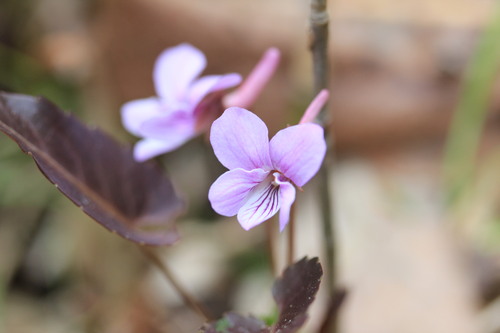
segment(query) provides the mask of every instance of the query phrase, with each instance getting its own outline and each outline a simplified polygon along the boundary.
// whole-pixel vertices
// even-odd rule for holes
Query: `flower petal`
[[[219,214],[225,216],[233,216],[237,214],[239,210],[243,205],[246,198],[251,189],[255,187],[260,183],[265,180],[269,173],[261,169],[255,169],[251,171],[247,171],[242,169],[234,169],[223,174],[211,185],[209,192],[208,197],[214,210]]]
[[[241,108],[234,107],[226,110],[223,115],[213,122],[210,135],[210,139],[215,154],[221,163],[228,169],[242,168],[246,170],[251,170],[259,168],[270,171],[272,165],[269,153],[268,129],[261,119],[251,112]]]
[[[276,214],[280,207],[280,188],[276,185],[273,182],[274,177],[268,177],[268,178],[255,187],[250,191],[244,204],[238,212],[237,218],[241,226],[246,230],[248,230],[267,220]]]
[[[195,81],[191,86],[189,90],[189,101],[191,105],[195,106],[208,94],[213,92],[230,88],[236,86],[240,83],[242,79],[240,75],[236,73],[231,73],[224,75],[215,75],[205,76]]]
[[[280,181],[279,176],[275,178],[275,183],[279,184],[280,190],[280,205],[279,222],[280,232],[284,230],[285,226],[288,224],[290,217],[290,211],[293,203],[295,199],[296,191],[294,186],[290,182],[286,181]]]
[[[144,122],[153,118],[158,117],[164,115],[160,102],[157,98],[153,97],[149,98],[131,101],[124,104],[121,109],[122,121],[125,128],[131,133],[137,136],[140,136],[139,131],[140,128]]]
[[[276,48],[269,48],[264,54],[259,62],[248,76],[240,87],[235,91],[227,95],[223,101],[226,107],[237,106],[237,107],[248,108],[253,104],[274,73],[280,60],[280,51]]]
[[[175,103],[183,100],[187,97],[188,89],[197,76],[201,74],[206,65],[206,59],[204,55],[201,51],[189,44],[184,43],[175,47],[169,48],[161,53],[156,62],[153,73],[153,77],[157,94],[169,103]]]
[[[270,153],[274,168],[281,172],[288,178],[292,180],[297,186],[301,187],[311,179],[316,174],[320,167],[326,152],[326,144],[322,127],[318,125],[310,123],[306,123],[289,127],[278,132],[270,141]]]
[[[193,137],[191,136],[174,136],[170,141],[164,140],[160,140],[152,138],[146,138],[137,142],[134,148],[134,157],[136,161],[141,162],[162,154],[175,150],[187,141]]]
[[[321,110],[325,105],[329,97],[329,93],[327,89],[322,89],[310,104],[304,113],[304,114],[299,123],[300,124],[308,123],[309,122],[313,122]]]
[[[145,121],[139,129],[139,133],[144,137],[167,141],[174,141],[178,140],[177,137],[193,137],[196,135],[195,130],[196,120],[192,115],[181,111],[170,114],[166,116],[158,117]]]

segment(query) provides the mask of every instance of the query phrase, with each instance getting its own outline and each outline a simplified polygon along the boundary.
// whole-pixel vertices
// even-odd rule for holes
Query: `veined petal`
[[[286,181],[280,181],[280,176],[276,176],[275,181],[279,185],[280,191],[280,203],[279,224],[280,232],[284,230],[285,226],[288,224],[290,217],[290,211],[295,199],[296,191],[294,186],[290,182]]]
[[[259,169],[255,169],[251,171],[247,171],[242,169],[234,169],[223,174],[211,185],[209,192],[208,197],[213,209],[219,214],[225,216],[233,216],[237,214],[239,210],[243,205],[246,198],[250,190],[265,180],[269,173],[270,172]]]
[[[241,108],[233,107],[226,110],[221,117],[214,121],[211,128],[210,139],[215,154],[221,163],[228,169],[242,168],[246,170],[251,170],[260,168],[266,170],[270,170],[272,165],[269,153],[268,131],[266,126],[261,119],[251,112]]]
[[[139,131],[140,128],[144,122],[153,118],[158,117],[164,115],[162,111],[162,107],[158,98],[153,97],[149,98],[131,101],[124,104],[121,109],[122,121],[123,125],[129,132],[137,136],[140,136]]]
[[[240,84],[242,79],[240,75],[236,73],[232,73],[224,75],[213,75],[205,76],[195,81],[191,86],[189,90],[189,94],[188,98],[191,105],[195,106],[207,95],[212,92],[226,89],[231,88]]]
[[[146,138],[136,143],[134,147],[134,157],[136,161],[141,162],[162,154],[175,150],[190,139],[193,137],[191,136],[183,136],[177,135],[179,136],[173,136],[171,140],[160,140],[152,138]]]
[[[153,73],[153,77],[157,94],[169,103],[174,103],[187,98],[188,89],[197,76],[198,77],[206,66],[206,59],[204,55],[201,51],[189,44],[184,43],[175,47],[169,48],[161,53],[156,62]]]
[[[268,177],[268,178],[255,187],[250,191],[244,204],[238,212],[237,218],[241,226],[246,230],[248,230],[271,218],[280,208],[280,187],[273,183],[274,177]]]
[[[324,137],[324,132],[321,126],[310,123],[306,123],[289,127],[278,132],[270,141],[270,153],[273,164],[275,168],[300,187],[307,183],[318,171],[324,158],[326,151],[326,143]]]
[[[145,121],[139,129],[139,133],[144,137],[167,141],[176,141],[178,137],[192,137],[196,135],[195,131],[196,119],[190,114],[181,111],[172,113],[166,116],[158,117]]]

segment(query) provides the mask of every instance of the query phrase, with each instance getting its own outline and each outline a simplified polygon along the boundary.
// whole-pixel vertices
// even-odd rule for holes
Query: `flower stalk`
[[[196,313],[201,317],[204,322],[208,322],[212,319],[208,312],[179,282],[174,276],[170,270],[167,266],[159,257],[156,251],[150,247],[144,246],[139,246],[141,251],[161,272],[164,276],[171,284],[181,297],[186,305],[188,306]]]
[[[271,271],[273,277],[277,277],[278,273],[276,261],[276,251],[275,247],[276,233],[276,229],[273,223],[266,223],[266,224],[267,248],[268,252],[269,264]]]
[[[294,262],[295,254],[295,235],[296,231],[295,220],[295,205],[292,205],[290,212],[290,219],[288,227],[288,232],[287,253],[287,266],[291,266]]]

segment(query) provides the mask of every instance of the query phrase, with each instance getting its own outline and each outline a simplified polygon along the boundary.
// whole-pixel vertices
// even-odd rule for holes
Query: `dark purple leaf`
[[[307,318],[307,310],[314,300],[319,287],[323,272],[317,257],[309,260],[306,257],[287,268],[280,279],[277,279],[273,286],[273,295],[279,310],[279,315],[278,320],[272,328],[267,326],[264,322],[254,317],[246,317],[232,312],[225,314],[223,318],[217,321],[205,324],[199,332],[204,333],[292,333],[297,331],[304,323]]]
[[[201,328],[200,332],[205,333],[270,333],[270,328],[265,325],[262,321],[256,318],[251,316],[247,317],[240,315],[236,313],[231,312],[225,314],[223,318],[217,321],[206,324]]]
[[[63,193],[87,214],[108,229],[127,239],[141,244],[158,245],[172,244],[179,238],[172,220],[182,211],[184,204],[176,194],[170,181],[162,175],[162,170],[152,163],[138,163],[134,161],[131,150],[120,145],[106,134],[96,129],[89,129],[72,116],[63,112],[46,99],[16,94],[0,93],[0,129],[14,140],[22,150],[32,156],[41,171]]]
[[[279,314],[278,321],[273,327],[273,332],[284,333],[289,333],[296,332],[304,323],[307,318],[307,309],[314,300],[320,284],[322,273],[322,269],[317,258],[310,259],[304,258],[288,267],[284,272],[282,277],[276,281],[273,287],[273,296],[278,306]]]

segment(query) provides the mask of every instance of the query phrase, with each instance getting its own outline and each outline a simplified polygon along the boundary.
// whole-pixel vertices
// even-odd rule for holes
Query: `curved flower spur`
[[[273,217],[280,209],[279,222],[281,232],[289,222],[290,210],[295,198],[295,186],[301,188],[318,172],[323,160],[327,149],[322,127],[312,122],[328,98],[328,91],[322,90],[309,106],[299,124],[281,130],[269,141],[268,136],[268,129],[262,120],[251,112],[242,108],[232,107],[226,110],[221,117],[212,124],[210,139],[215,154],[221,163],[230,170],[220,176],[209,189],[209,199],[214,210],[224,216],[237,216],[239,223],[246,231]]]
[[[225,95],[224,91],[240,84],[242,80],[241,76],[236,73],[198,77],[206,66],[206,58],[201,51],[189,44],[182,44],[165,50],[158,58],[154,67],[153,76],[156,92],[158,96],[129,102],[122,106],[122,119],[124,127],[131,133],[142,138],[134,147],[134,156],[136,160],[143,161],[159,155],[176,149],[186,142],[202,132],[221,114],[224,109],[231,106],[248,107],[253,103],[276,69],[280,56],[279,51],[274,48],[269,49],[242,85],[232,93]]]

